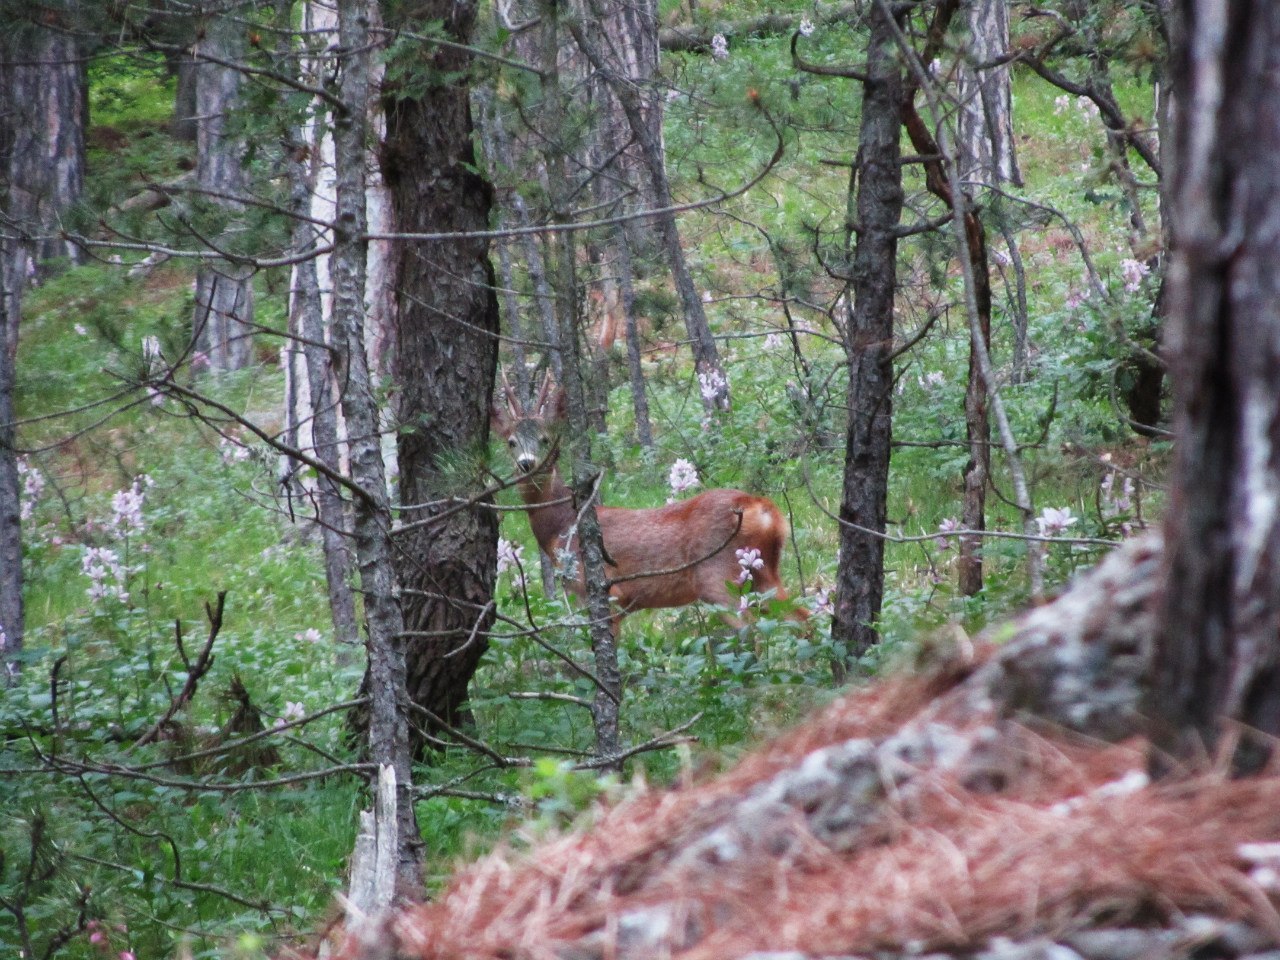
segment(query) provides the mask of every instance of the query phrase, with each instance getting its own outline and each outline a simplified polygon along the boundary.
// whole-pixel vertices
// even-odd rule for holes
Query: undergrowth
[[[358,760],[337,711],[239,754],[216,751],[227,738],[294,722],[354,697],[362,672],[358,652],[335,647],[329,626],[318,538],[282,494],[279,463],[239,425],[198,426],[174,400],[158,401],[132,386],[145,370],[142,339],[156,336],[168,356],[185,347],[192,311],[191,270],[173,262],[138,280],[104,261],[63,271],[29,295],[23,319],[17,396],[30,514],[25,518],[28,637],[23,675],[0,707],[5,734],[0,895],[13,898],[29,868],[41,879],[28,889],[28,922],[47,933],[82,922],[62,954],[165,956],[184,943],[195,956],[250,955],[318,925],[331,909],[366,796],[352,777],[303,778],[269,791],[254,785]],[[687,360],[663,356],[646,363],[658,447],[637,446],[623,361],[614,360],[609,433],[594,440],[598,460],[608,464],[605,503],[654,507],[673,495],[668,472],[679,458],[695,467],[701,487],[736,486],[774,498],[793,528],[782,578],[815,616],[810,633],[766,609],[741,629],[704,607],[632,615],[621,642],[624,737],[633,744],[684,726],[697,743],[640,757],[631,768],[662,784],[735,753],[834,694],[825,592],[835,584],[838,506],[844,443],[844,361],[827,318],[837,287],[807,256],[814,230],[840,224],[848,175],[824,161],[853,151],[848,83],[791,74],[783,46],[747,40],[721,65],[702,57],[671,57],[670,75],[699,96],[670,99],[668,149],[677,184],[688,193],[741,178],[772,151],[751,87],[775,116],[791,115],[784,133],[794,160],[746,196],[681,222],[728,359],[734,410],[706,421]],[[1123,291],[1124,233],[1115,197],[1082,189],[1070,170],[1098,159],[1079,151],[1091,117],[1061,111],[1037,81],[1020,77],[1016,89],[1029,187],[1083,221],[1115,301],[1081,302],[1075,253],[1051,227],[1022,222],[1033,304],[1029,377],[1001,385],[1038,507],[1069,511],[1067,534],[1118,540],[1155,515],[1159,490],[1124,483],[1160,466],[1163,448],[1133,441],[1115,415],[1116,326],[1137,327],[1150,312],[1151,282]],[[976,632],[1027,601],[1025,542],[985,541],[986,589],[974,598],[955,591],[955,541],[944,534],[960,508],[968,329],[955,309],[898,364],[890,506],[890,542],[881,647],[867,661],[868,672],[909,655],[918,637],[952,621]],[[621,785],[569,770],[591,747],[590,717],[575,703],[512,698],[527,691],[590,699],[592,690],[541,645],[507,625],[497,630],[473,687],[475,730],[502,752],[538,757],[531,769],[479,769],[472,754],[451,748],[416,772],[426,789],[452,785],[485,799],[432,795],[419,805],[434,885],[455,857],[474,854],[517,823],[559,827]],[[100,204],[182,171],[189,152],[165,134],[170,91],[150,68],[95,73],[91,198]],[[498,607],[574,657],[588,658],[587,639],[564,598],[544,593],[527,521],[507,513],[501,536],[523,548],[523,567],[500,575]],[[279,428],[283,378],[270,353],[253,369],[216,378],[196,372],[191,382],[269,431]],[[220,593],[227,598],[212,658],[192,700],[145,746],[131,745],[162,715],[192,669]],[[904,330],[919,321],[928,274],[948,261],[943,250],[905,249]],[[1053,587],[1099,557],[1100,545],[1051,544],[1045,554]],[[652,334],[678,339],[674,302],[642,277]],[[998,456],[987,525],[1017,532],[1007,473]],[[284,281],[263,275],[257,301],[267,324],[282,324]],[[997,304],[994,351],[1007,377],[1011,325],[1005,303]],[[793,297],[804,364],[791,354],[779,301]],[[151,764],[147,779],[113,777],[114,763]],[[177,781],[198,774],[226,788],[189,792]],[[0,920],[0,954],[17,951],[13,930]],[[834,50],[854,46],[836,31],[819,40]],[[1122,92],[1131,103],[1147,92],[1137,80]],[[941,277],[942,295],[954,295],[956,277]]]

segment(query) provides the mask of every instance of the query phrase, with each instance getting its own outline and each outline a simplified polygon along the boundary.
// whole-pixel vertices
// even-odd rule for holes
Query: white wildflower
[[[741,569],[737,579],[738,584],[745,584],[747,580],[752,578],[755,571],[763,569],[764,563],[759,548],[741,548],[734,551]]]
[[[1133,507],[1133,501],[1136,488],[1132,477],[1125,477],[1117,490],[1116,485],[1117,474],[1113,471],[1107,474],[1100,482],[1099,487],[1104,515],[1113,516],[1129,512]]]
[[[82,571],[91,581],[87,594],[91,600],[97,601],[112,597],[126,604],[129,598],[125,571],[117,553],[109,548],[88,547],[82,559]]]
[[[1078,518],[1073,516],[1069,507],[1058,508],[1048,507],[1042,511],[1041,517],[1035,518],[1041,536],[1051,536],[1064,531],[1077,522]]]
[[[714,58],[720,60],[726,59],[729,55],[728,44],[727,40],[723,34],[717,33],[712,37],[711,44],[711,53]]]
[[[144,527],[142,509],[145,497],[143,490],[143,478],[139,477],[129,489],[117,491],[113,496],[111,502],[113,514],[108,526],[118,534],[123,536],[133,532],[140,532]]]
[[[699,485],[700,481],[696,468],[688,459],[680,458],[673,463],[669,471],[668,482],[673,495],[678,495]]]
[[[697,373],[697,378],[699,382],[701,396],[705,402],[709,403],[714,401],[726,392],[728,385],[726,377],[719,370],[711,369]]]
[[[798,30],[801,35],[807,37],[811,36],[815,31],[815,26],[812,20],[806,17],[800,20]]]
[[[307,716],[305,706],[300,702],[286,701],[285,709],[282,714],[275,722],[275,727],[280,728],[292,722],[304,719]]]
[[[1124,289],[1131,293],[1138,290],[1144,277],[1150,274],[1150,268],[1147,264],[1132,258],[1125,258],[1121,264],[1121,269],[1124,279]]]
[[[504,538],[499,538],[497,549],[497,572],[500,576],[509,569],[521,570],[523,566],[523,557],[524,549],[523,545],[518,545]]]
[[[17,472],[23,481],[20,511],[20,520],[25,521],[30,520],[46,484],[45,476],[39,469],[31,465],[23,458],[17,458]]]

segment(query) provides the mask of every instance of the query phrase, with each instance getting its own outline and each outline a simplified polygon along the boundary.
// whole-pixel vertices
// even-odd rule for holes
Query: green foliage
[[[157,337],[165,358],[181,356],[190,338],[192,270],[175,261],[136,281],[112,263],[84,265],[44,281],[25,301],[16,393],[27,465],[46,481],[25,524],[29,632],[22,680],[4,696],[0,896],[12,900],[32,858],[57,870],[27,893],[27,917],[43,939],[71,926],[63,956],[170,955],[185,942],[197,957],[272,955],[294,931],[315,929],[341,882],[364,792],[355,778],[304,779],[271,791],[253,785],[357,760],[338,712],[236,752],[218,751],[247,701],[263,728],[352,698],[363,671],[355,652],[333,648],[314,532],[291,522],[274,457],[241,426],[196,426],[172,399],[157,404],[136,384],[146,374],[142,338]],[[665,58],[668,166],[681,201],[729,192],[764,169],[781,131],[787,156],[751,193],[681,217],[680,229],[727,365],[734,409],[708,418],[684,348],[644,359],[657,447],[638,447],[623,359],[607,356],[609,433],[592,440],[609,505],[655,507],[674,495],[668,473],[678,458],[695,466],[702,487],[735,486],[774,498],[793,528],[782,571],[793,600],[739,594],[747,608],[658,610],[627,617],[620,645],[623,740],[635,745],[679,728],[697,744],[638,755],[630,765],[659,784],[687,774],[691,753],[731,755],[830,696],[834,647],[820,597],[835,581],[838,507],[846,428],[847,369],[842,341],[848,165],[856,151],[858,87],[848,80],[795,73],[786,37],[730,37],[727,60],[685,53]],[[1031,307],[1026,378],[1014,381],[1010,267],[997,265],[993,355],[1037,506],[1071,510],[1070,535],[1119,539],[1152,516],[1151,491],[1122,492],[1126,477],[1161,467],[1161,445],[1134,446],[1116,408],[1131,379],[1130,344],[1152,341],[1158,276],[1127,285],[1129,208],[1109,177],[1097,119],[1027,75],[1015,83],[1028,195],[1079,222],[1105,291],[1090,291],[1071,236],[1055,213],[992,201],[985,212],[994,251],[1002,224],[1020,241]],[[455,857],[475,854],[517,822],[557,830],[617,795],[618,783],[572,766],[592,750],[592,680],[569,664],[593,662],[581,609],[539,584],[537,550],[524,515],[504,512],[503,536],[523,549],[522,565],[500,574],[496,600],[501,617],[471,691],[475,730],[501,757],[532,757],[531,768],[476,763],[473,753],[450,747],[414,773],[434,886]],[[914,668],[931,650],[928,634],[954,622],[972,633],[1000,620],[1029,600],[1022,540],[985,541],[986,587],[975,598],[957,595],[954,540],[938,530],[959,515],[967,450],[963,417],[969,336],[962,314],[952,307],[896,365],[890,528],[881,644],[864,659],[866,673]],[[191,167],[191,149],[167,137],[172,86],[159,58],[102,56],[90,66],[92,116],[88,210],[103,212]],[[311,109],[308,97],[260,86],[234,129],[251,140],[250,175],[265,206],[237,214],[237,251],[281,249],[279,137]],[[917,331],[935,306],[960,300],[950,236],[922,235],[901,243],[900,338]],[[284,389],[279,368],[266,364],[230,376],[180,370],[177,377],[272,432]],[[637,252],[637,306],[651,341],[680,341],[684,324],[661,262]],[[193,658],[210,630],[203,606],[224,590],[228,601],[211,668],[156,743],[136,745],[181,690]],[[163,216],[117,220],[141,236],[193,242],[178,216],[202,232],[220,233],[228,211],[190,198]],[[418,69],[431,24],[398,35],[386,57],[393,100],[454,78]],[[827,23],[800,44],[806,60],[830,66],[858,59],[858,27]],[[1045,548],[1051,589],[1099,557],[1098,545],[1054,543]],[[1019,532],[1003,455],[995,454],[987,527]],[[284,328],[288,278],[265,271],[257,281],[258,320]],[[538,110],[536,76],[503,73],[499,97],[517,113]],[[1149,94],[1142,67],[1119,72],[1118,97],[1136,116]],[[499,176],[537,207],[543,187],[523,160]],[[137,490],[142,524],[121,527],[115,499]],[[913,167],[907,178],[917,215],[937,216]],[[1117,18],[1117,48],[1136,45],[1138,13]],[[110,764],[152,764],[153,779],[112,775]],[[29,774],[41,757],[63,757],[70,773]],[[15,927],[0,915],[0,954],[16,953]],[[786,617],[799,604],[816,611],[806,625]],[[570,118],[576,136],[593,120],[587,113]],[[738,4],[735,17],[774,7]]]

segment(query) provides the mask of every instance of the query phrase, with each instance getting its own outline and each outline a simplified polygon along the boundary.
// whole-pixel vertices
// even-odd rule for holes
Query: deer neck
[[[569,489],[562,480],[555,465],[521,479],[518,487],[525,504],[530,507],[529,518],[533,533],[542,551],[554,558],[559,550],[565,546],[561,538],[572,528],[576,515]]]

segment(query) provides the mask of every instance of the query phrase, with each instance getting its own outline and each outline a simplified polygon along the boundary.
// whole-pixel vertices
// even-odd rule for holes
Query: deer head
[[[558,431],[565,418],[565,396],[549,372],[544,377],[534,402],[526,407],[502,368],[499,373],[505,402],[500,404],[496,396],[491,407],[491,426],[506,442],[515,467],[522,474],[530,474],[541,464],[553,464],[557,450]]]

